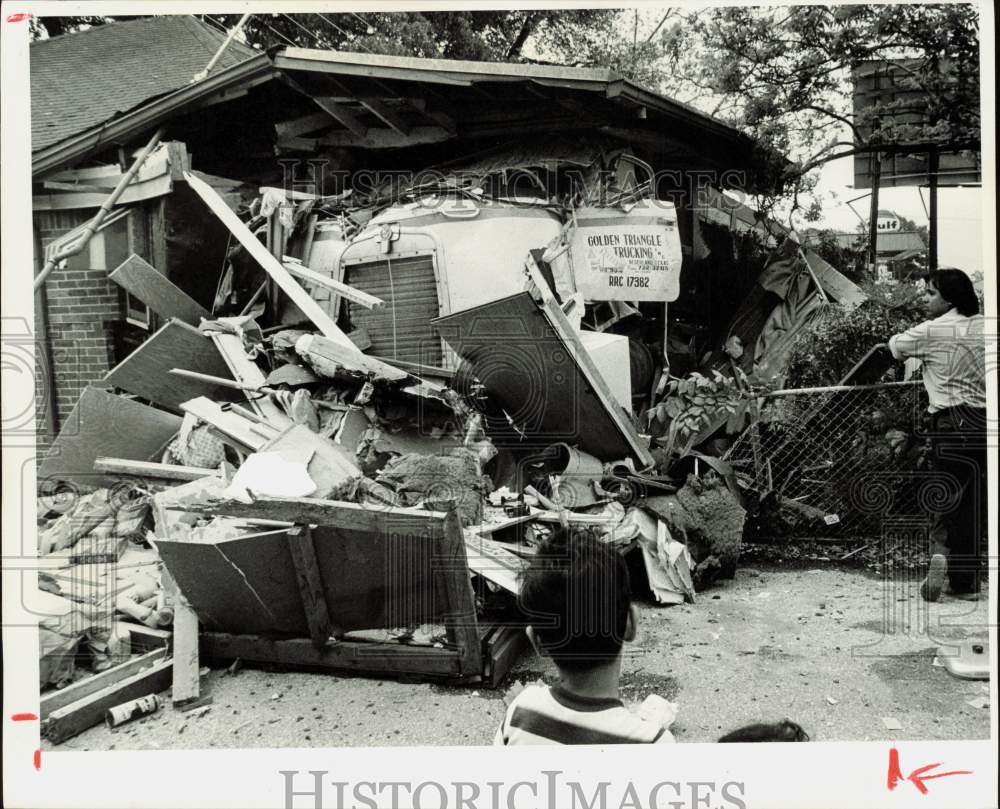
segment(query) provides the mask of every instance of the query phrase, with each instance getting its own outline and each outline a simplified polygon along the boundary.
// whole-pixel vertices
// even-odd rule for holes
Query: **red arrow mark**
[[[928,789],[924,783],[928,780],[958,775],[972,774],[973,771],[952,771],[925,775],[925,773],[941,765],[940,761],[915,769],[904,779],[909,781],[923,794],[928,794]],[[894,747],[889,750],[889,759],[887,783],[887,788],[892,792],[904,778],[899,763],[899,753]]]
[[[38,717],[35,713],[16,713],[11,715],[11,721],[17,722],[28,721],[37,721]],[[33,763],[36,771],[41,769],[41,749],[35,749],[33,756]]]
[[[11,23],[23,22],[23,21],[31,19],[33,15],[29,13],[17,13],[11,15],[7,17],[6,22]]]

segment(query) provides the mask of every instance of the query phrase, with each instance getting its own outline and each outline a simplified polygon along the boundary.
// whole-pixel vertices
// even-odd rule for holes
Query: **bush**
[[[900,283],[889,286],[875,285],[865,286],[864,291],[870,296],[869,300],[851,311],[833,303],[810,329],[799,337],[792,348],[785,386],[791,388],[836,385],[871,348],[924,319],[920,299],[924,284],[920,283]]]

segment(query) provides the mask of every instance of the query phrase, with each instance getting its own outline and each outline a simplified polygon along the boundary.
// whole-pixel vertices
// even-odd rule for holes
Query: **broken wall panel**
[[[180,428],[181,419],[174,415],[91,386],[84,390],[75,408],[66,420],[38,473],[40,485],[44,486],[53,481],[68,481],[87,488],[113,485],[120,476],[95,473],[94,462],[100,455],[146,462],[159,453]]]
[[[630,457],[646,468],[653,462],[648,450],[616,402],[582,344],[554,301],[551,306],[537,304],[527,291],[434,320],[441,334],[453,349],[472,366],[474,372],[490,394],[525,434],[524,438],[541,447],[560,441],[577,447],[605,462]]]
[[[311,531],[320,578],[331,621],[341,632],[433,622],[441,616],[444,606],[435,581],[440,561],[436,556],[442,521],[432,516],[418,528],[409,518],[396,529],[389,519],[379,531],[317,526]],[[157,541],[160,557],[204,625],[209,629],[233,633],[296,637],[309,637],[310,630],[302,602],[287,529],[211,542]]]
[[[175,318],[195,327],[199,326],[201,319],[210,317],[210,312],[168,280],[163,274],[140,257],[133,253],[109,275],[110,279],[147,305],[163,318]]]
[[[241,392],[209,383],[169,374],[173,367],[227,379],[232,378],[229,368],[212,342],[196,329],[177,319],[170,321],[108,373],[103,380],[105,385],[117,387],[179,413],[181,403],[200,396],[223,401],[238,401],[244,397]]]

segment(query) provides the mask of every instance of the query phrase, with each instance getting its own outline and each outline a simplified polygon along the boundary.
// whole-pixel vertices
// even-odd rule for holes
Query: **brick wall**
[[[36,410],[39,455],[43,455],[52,437],[47,435],[46,405],[54,404],[58,423],[62,425],[73,409],[84,387],[101,379],[111,367],[112,345],[111,323],[121,318],[120,294],[117,286],[108,280],[108,269],[94,269],[90,252],[86,251],[70,259],[66,268],[54,270],[46,281],[44,299],[36,295],[35,310],[36,335],[41,331],[40,307],[44,305],[49,316],[47,341],[50,346],[55,390],[49,392],[41,344],[36,350]],[[44,263],[44,248],[59,236],[88,220],[94,211],[49,211],[35,213],[36,265]]]

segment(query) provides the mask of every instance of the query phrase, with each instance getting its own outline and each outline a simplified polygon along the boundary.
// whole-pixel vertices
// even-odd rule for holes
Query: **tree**
[[[799,201],[813,190],[815,170],[831,160],[864,152],[876,143],[884,147],[918,143],[978,149],[980,135],[978,13],[974,5],[853,5],[849,6],[738,7],[705,9],[687,13],[664,29],[661,38],[663,49],[661,90],[684,96],[794,160],[785,177],[791,202],[790,215],[805,209],[807,221],[818,216],[817,206]],[[852,114],[851,68],[867,60],[894,60],[905,57],[907,77],[902,87],[919,92],[926,100],[926,119],[919,124],[886,125],[900,109],[898,104],[880,103],[856,118]]]
[[[553,10],[331,13],[327,14],[253,14],[245,24],[242,37],[254,47],[291,46],[437,58],[501,61],[520,60],[529,45],[550,55],[557,61],[574,61],[582,44],[586,48],[609,38],[618,11],[609,9],[586,9],[582,10]],[[35,37],[54,36],[88,27],[136,17],[40,17],[31,28]],[[231,29],[241,17],[237,14],[199,15],[203,21],[220,29]]]

